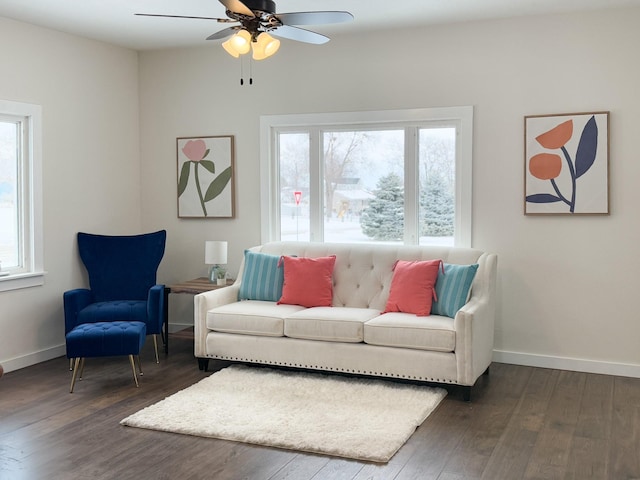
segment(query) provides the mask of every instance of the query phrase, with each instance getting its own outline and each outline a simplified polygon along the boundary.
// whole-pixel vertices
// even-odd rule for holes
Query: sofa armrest
[[[463,306],[457,313],[454,320],[454,327],[456,334],[456,345],[455,350],[457,362],[458,378],[458,383],[462,385],[473,385],[478,377],[491,365],[493,354],[496,293],[497,255],[484,253],[479,260],[480,267],[473,285],[472,295],[468,303]]]
[[[208,331],[206,324],[207,312],[215,307],[232,303],[237,302],[240,285],[239,280],[232,285],[211,291],[198,294],[194,296],[194,348],[196,357],[206,357],[206,338]]]

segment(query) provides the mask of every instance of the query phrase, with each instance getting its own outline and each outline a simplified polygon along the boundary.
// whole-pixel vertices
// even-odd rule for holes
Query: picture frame
[[[524,215],[609,215],[609,111],[594,112],[524,116],[525,165],[524,178]]]
[[[218,136],[180,137],[176,138],[177,162],[177,210],[179,218],[235,218],[235,143],[233,135]]]

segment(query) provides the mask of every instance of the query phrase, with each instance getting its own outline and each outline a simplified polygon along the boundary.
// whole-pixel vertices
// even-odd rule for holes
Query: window
[[[266,116],[261,118],[262,241],[283,240],[338,242],[371,242],[471,246],[471,185],[472,107],[447,108],[348,113]]]
[[[0,285],[2,291],[43,284],[42,235],[42,201],[40,145],[41,141],[41,106],[0,100]]]

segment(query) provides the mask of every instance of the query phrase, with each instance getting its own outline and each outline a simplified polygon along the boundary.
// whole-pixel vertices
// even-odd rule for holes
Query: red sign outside
[[[302,192],[300,191],[294,191],[294,192],[295,201],[296,205],[299,205],[301,200],[302,194]]]

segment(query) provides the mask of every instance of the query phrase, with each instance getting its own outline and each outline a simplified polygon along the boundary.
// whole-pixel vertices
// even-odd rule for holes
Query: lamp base
[[[211,283],[215,283],[220,286],[222,281],[222,285],[226,284],[226,269],[219,265],[215,265],[210,268],[209,274],[209,280]]]

